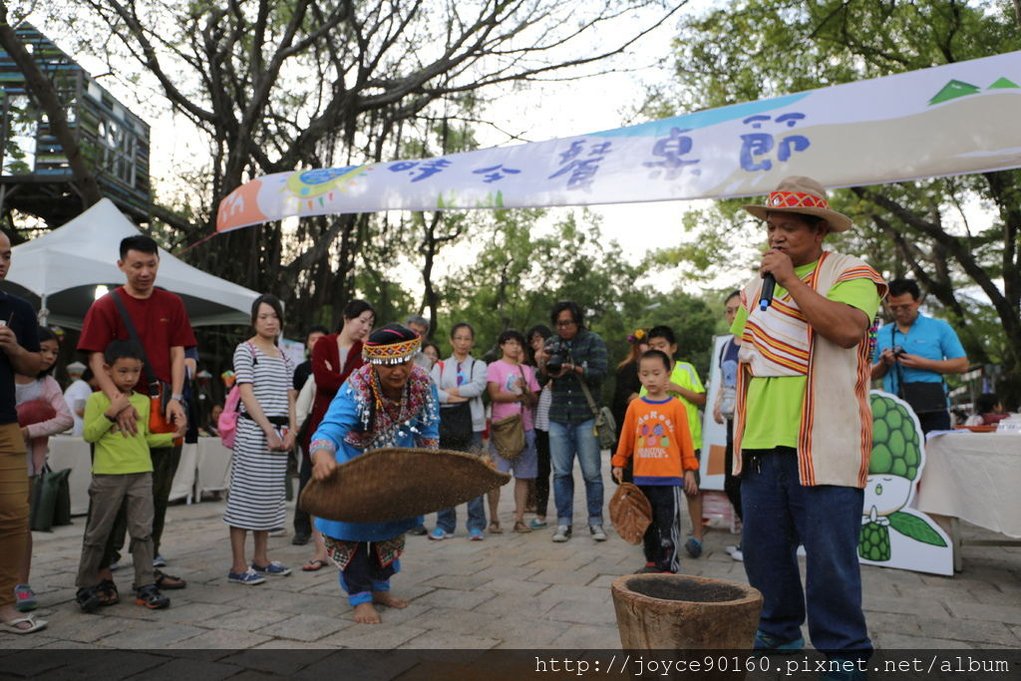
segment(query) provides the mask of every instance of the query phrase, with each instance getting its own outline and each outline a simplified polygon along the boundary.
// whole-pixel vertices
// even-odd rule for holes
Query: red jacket
[[[335,395],[351,373],[363,365],[362,351],[363,341],[356,341],[350,349],[344,366],[340,367],[340,359],[337,339],[339,334],[335,333],[320,338],[312,349],[312,371],[316,387],[316,392],[303,446],[306,453],[312,436],[318,427]]]

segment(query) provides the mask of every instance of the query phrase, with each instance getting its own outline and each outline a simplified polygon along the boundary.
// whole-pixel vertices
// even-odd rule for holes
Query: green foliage
[[[449,349],[446,341],[452,324],[466,320],[476,327],[476,355],[496,352],[495,341],[500,332],[509,327],[524,331],[538,322],[550,326],[549,311],[556,300],[574,300],[586,311],[586,325],[605,339],[610,354],[611,370],[629,351],[625,338],[636,328],[669,323],[678,335],[681,357],[694,363],[703,376],[709,368],[709,352],[718,315],[704,302],[677,290],[666,295],[633,283],[643,275],[643,268],[627,263],[617,242],[605,242],[596,219],[589,213],[569,214],[545,230],[538,225],[548,218],[541,210],[514,210],[479,214],[469,233],[469,242],[480,245],[478,253],[441,283],[444,297],[436,332],[445,353]]]
[[[355,276],[356,296],[370,302],[376,311],[377,326],[392,322],[403,323],[408,315],[418,308],[411,294],[401,283],[381,274],[379,270],[372,268],[360,268]]]

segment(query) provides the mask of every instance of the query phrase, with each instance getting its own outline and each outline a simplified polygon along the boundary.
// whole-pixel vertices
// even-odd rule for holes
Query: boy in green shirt
[[[171,601],[156,588],[153,564],[152,526],[154,514],[150,447],[169,447],[175,438],[183,435],[183,426],[175,433],[154,434],[148,431],[150,398],[132,391],[142,373],[142,349],[133,341],[113,340],[104,351],[104,369],[120,393],[112,402],[102,391],[94,392],[86,401],[83,438],[95,445],[90,488],[90,509],[76,582],[78,606],[85,612],[94,612],[101,604],[111,605],[116,602],[116,590],[112,584],[101,586],[98,574],[103,558],[106,543],[121,505],[125,504],[135,575],[136,604],[152,609],[167,608]],[[130,405],[137,411],[137,431],[133,436],[119,429],[116,416]]]

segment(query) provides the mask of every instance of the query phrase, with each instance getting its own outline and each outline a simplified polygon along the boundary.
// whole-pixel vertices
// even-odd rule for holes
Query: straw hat
[[[407,448],[385,448],[369,451],[339,466],[331,477],[325,481],[310,480],[300,497],[300,508],[314,516],[349,522],[383,522],[413,517],[457,506],[510,481],[510,475],[498,472],[476,455],[455,451]]]
[[[86,365],[78,361],[73,362],[69,363],[66,367],[67,374],[71,376],[76,375],[82,375],[86,369]]]
[[[623,482],[618,488],[609,503],[609,515],[615,531],[627,542],[636,545],[641,543],[644,535],[652,520],[652,511],[651,504],[639,488],[631,483]]]
[[[832,232],[844,232],[852,226],[852,221],[848,216],[830,209],[825,190],[815,179],[802,176],[795,176],[782,179],[777,189],[769,194],[764,205],[753,204],[742,206],[745,210],[760,219],[765,220],[769,212],[793,213],[815,216],[824,219]]]

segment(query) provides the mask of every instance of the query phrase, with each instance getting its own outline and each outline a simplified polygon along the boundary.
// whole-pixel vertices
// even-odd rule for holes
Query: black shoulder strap
[[[142,354],[143,368],[151,397],[159,396],[159,383],[152,371],[151,365],[147,357],[144,346],[141,341],[136,329],[116,289],[108,293],[112,298],[127,329],[131,340],[137,344]]]
[[[895,389],[895,394],[903,399],[903,371],[895,356],[895,370],[894,374],[896,382]],[[892,353],[894,351],[896,344],[896,322],[890,323],[891,333],[891,343],[890,348]]]

